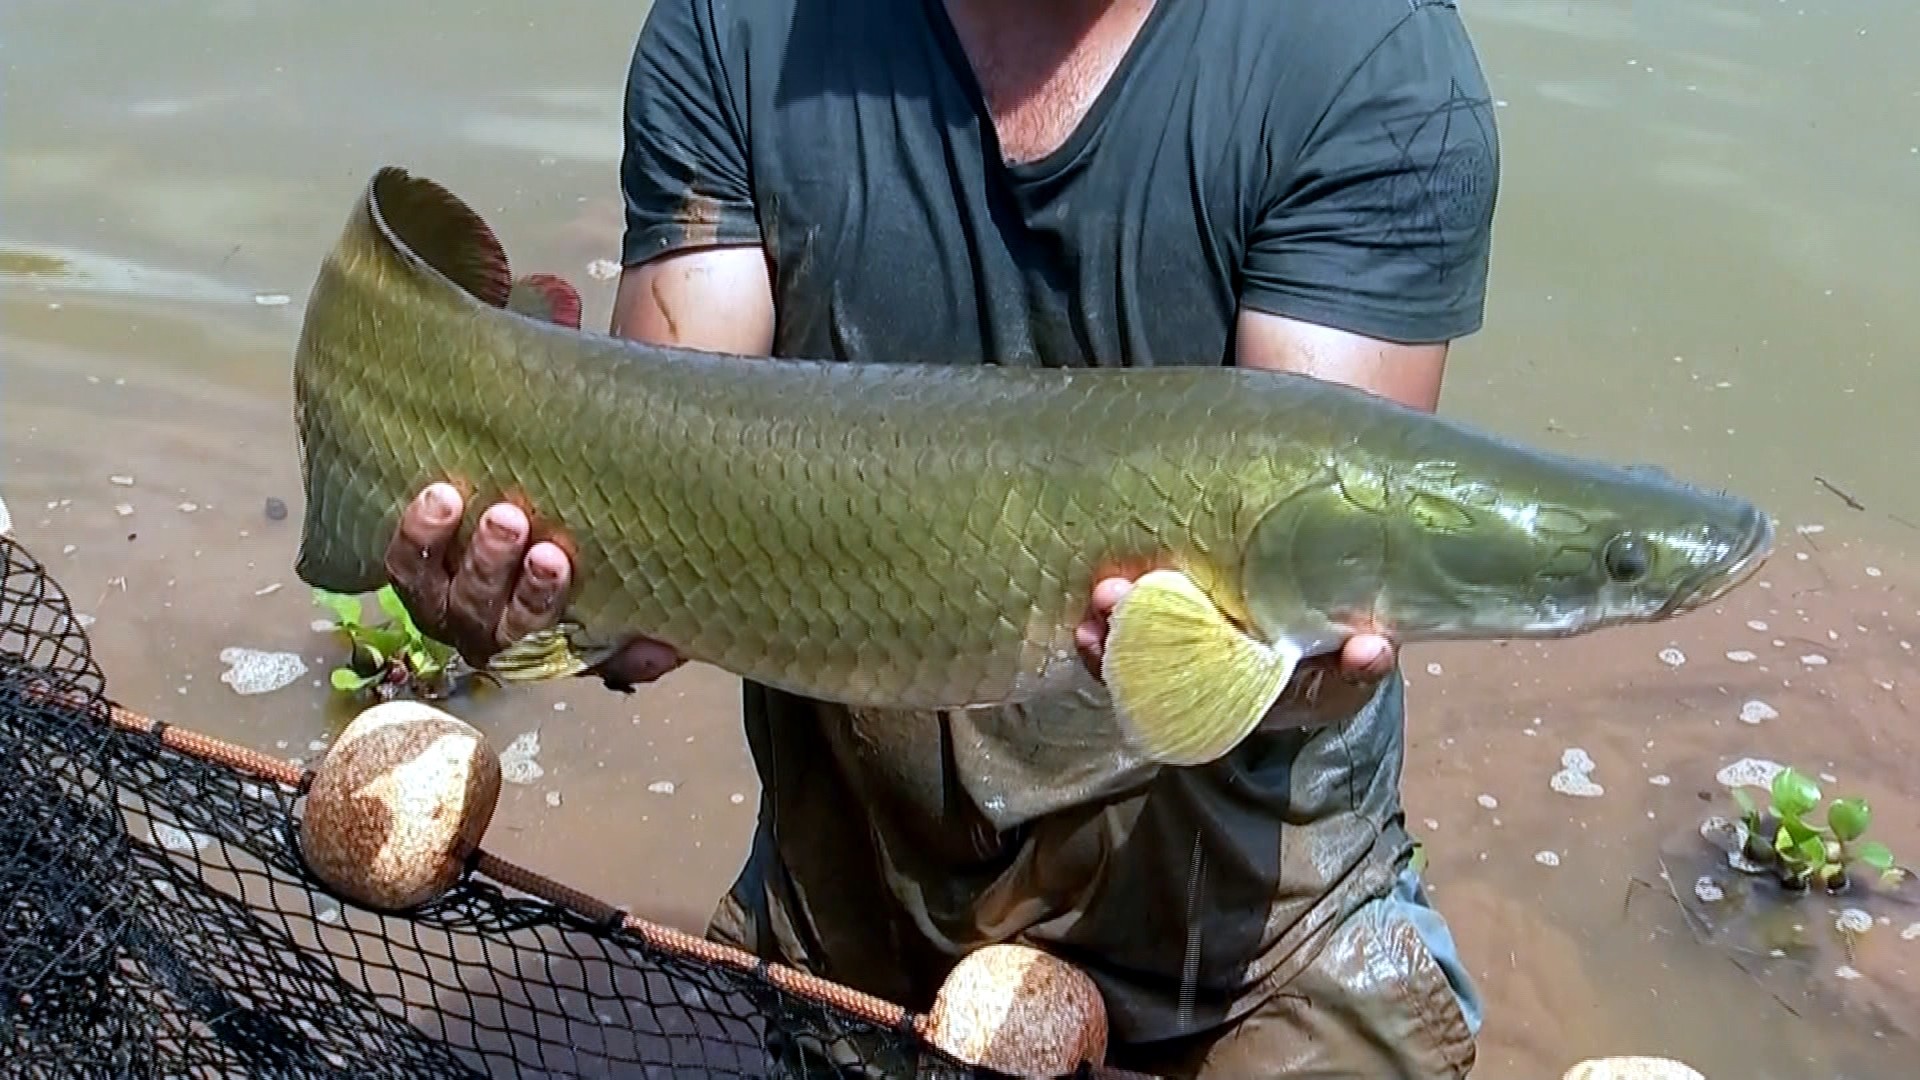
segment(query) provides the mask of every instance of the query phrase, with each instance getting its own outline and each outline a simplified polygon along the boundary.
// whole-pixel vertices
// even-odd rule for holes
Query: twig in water
[[[1850,494],[1835,485],[1823,477],[1816,475],[1812,478],[1829,492],[1838,498],[1851,509],[1857,511],[1865,511],[1866,507]]]
[[[1631,900],[1636,886],[1650,889],[1654,888],[1653,884],[1635,876],[1630,876],[1624,894],[1621,914],[1623,918],[1627,915]]]
[[[1764,985],[1759,978],[1735,957],[1729,956],[1726,958],[1759,988],[1775,1001],[1778,1005],[1797,1018],[1801,1018],[1801,1014],[1778,994]]]
[[[1672,898],[1698,943],[1715,947],[1703,934],[1704,920],[1696,922],[1699,918],[1680,898],[1670,870],[1662,856],[1659,860],[1663,879]],[[1797,1018],[1801,1015],[1731,953],[1737,951],[1757,956],[1753,951],[1720,944],[1719,948],[1727,949],[1723,956],[1759,989],[1768,994],[1778,1005]]]
[[[1663,856],[1659,860],[1663,880],[1674,903],[1681,913],[1697,943],[1710,944],[1710,927],[1681,900],[1672,876]]]

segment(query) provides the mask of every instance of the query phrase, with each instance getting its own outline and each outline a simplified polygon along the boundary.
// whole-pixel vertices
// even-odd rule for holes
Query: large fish
[[[1086,677],[1073,642],[1095,581],[1114,572],[1143,576],[1113,615],[1102,674],[1123,731],[1146,758],[1176,765],[1220,757],[1259,724],[1303,658],[1332,651],[1357,630],[1387,631],[1401,640],[1558,637],[1678,615],[1718,598],[1750,575],[1772,549],[1773,524],[1752,502],[1686,485],[1657,469],[1605,464],[1542,452],[1343,386],[1300,376],[1214,366],[1116,370],[886,365],[746,358],[640,344],[564,326],[533,279],[513,280],[503,248],[480,217],[443,187],[393,167],[375,174],[315,281],[295,359],[296,413],[306,496],[296,572],[308,585],[351,593],[381,586],[383,553],[411,496],[437,478],[456,481],[475,508],[509,496],[575,554],[576,580],[562,626],[513,646],[490,665],[508,680],[575,674],[634,631],[752,681],[861,707],[954,708],[1019,702]]]

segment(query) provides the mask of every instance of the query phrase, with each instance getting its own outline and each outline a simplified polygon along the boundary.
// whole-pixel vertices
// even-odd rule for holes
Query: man
[[[1344,381],[1425,410],[1436,408],[1448,343],[1480,326],[1498,153],[1488,91],[1457,10],[1446,0],[655,0],[630,68],[622,177],[628,224],[612,331],[630,338],[756,355],[915,363],[1063,365],[1237,364]],[[1125,753],[1097,691],[989,714],[880,716],[745,686],[744,719],[764,793],[751,857],[709,930],[716,938],[920,1009],[967,950],[1009,939],[1045,947],[1090,973],[1108,1001],[1116,1064],[1183,1077],[1462,1077],[1472,1061],[1480,1008],[1443,923],[1421,897],[1398,795],[1403,739],[1402,690],[1391,641],[1366,633],[1302,678],[1266,726],[1220,763],[1157,771]],[[388,561],[394,581],[423,624],[477,659],[558,616],[571,568],[553,545],[526,546],[526,517],[510,506],[492,506],[467,551],[453,550],[460,498],[439,484],[409,510]],[[611,685],[654,679],[680,662],[669,647],[640,639],[602,670]],[[1107,613],[1128,585],[1120,578],[1097,588],[1080,643],[1095,671]]]

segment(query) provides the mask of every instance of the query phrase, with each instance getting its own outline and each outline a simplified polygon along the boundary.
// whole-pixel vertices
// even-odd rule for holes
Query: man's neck
[[[1011,161],[1031,161],[1052,152],[1066,141],[1106,85],[1151,12],[1155,0],[943,0],[991,110],[1004,155]]]

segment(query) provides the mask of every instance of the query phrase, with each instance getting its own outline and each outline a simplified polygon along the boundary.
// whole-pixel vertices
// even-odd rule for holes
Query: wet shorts
[[[1475,1040],[1482,1022],[1482,1002],[1458,955],[1452,935],[1439,913],[1429,906],[1416,871],[1403,869],[1392,892],[1357,909],[1331,936],[1316,959],[1263,1006],[1219,1030],[1153,1045],[1113,1048],[1110,1063],[1181,1080],[1334,1080],[1439,1080],[1466,1077],[1475,1059]]]
[[[1316,959],[1256,1010],[1215,1030],[1154,1044],[1111,1046],[1107,1063],[1176,1080],[1448,1080],[1466,1077],[1475,1059],[1475,1041],[1482,1023],[1482,1004],[1443,918],[1428,903],[1416,871],[1403,868],[1391,892],[1358,908],[1328,939]],[[840,1076],[889,1075],[875,1048],[788,1046],[778,1038],[777,1055],[795,1054],[815,1067],[831,1062]],[[708,936],[751,950],[750,920],[731,894],[721,904]]]

